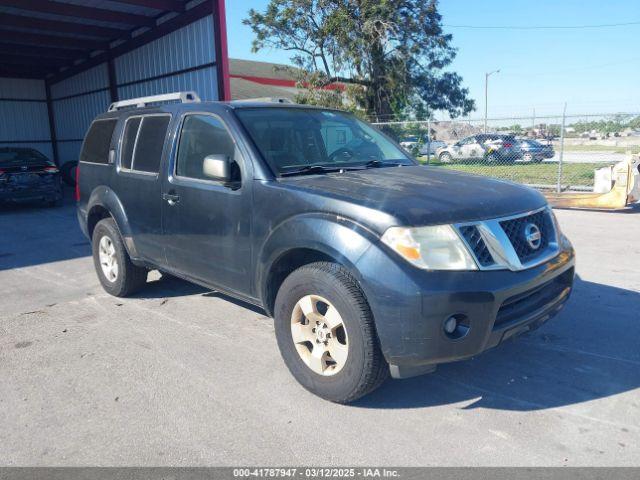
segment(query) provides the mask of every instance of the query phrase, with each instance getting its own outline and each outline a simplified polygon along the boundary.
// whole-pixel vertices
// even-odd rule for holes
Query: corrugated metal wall
[[[51,93],[59,160],[60,164],[78,158],[84,134],[93,119],[100,113],[104,112],[110,102],[108,87],[108,76],[107,65],[104,63],[56,84],[51,85]]]
[[[215,41],[212,16],[209,15],[114,59],[114,66],[118,96],[121,100],[136,97],[178,91],[195,90],[203,100],[218,100],[218,87],[215,63]],[[106,110],[111,101],[107,63],[104,63],[51,86],[59,158],[61,163],[78,158],[83,137],[93,118]]]
[[[0,78],[0,148],[11,146],[27,147],[34,148],[51,158],[53,157],[46,101],[45,84],[43,80],[38,80],[7,78]]]
[[[118,88],[118,94],[121,99],[133,98],[147,95],[189,90],[197,92],[203,101],[214,101],[218,99],[217,82],[217,74],[215,66],[204,69],[170,76],[159,79]]]
[[[215,54],[212,16],[207,16],[196,21],[191,24],[119,57],[115,61],[117,83],[120,85],[135,81],[179,71],[215,62]]]

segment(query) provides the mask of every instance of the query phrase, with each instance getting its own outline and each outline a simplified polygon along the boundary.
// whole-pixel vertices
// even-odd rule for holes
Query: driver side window
[[[236,160],[236,147],[233,139],[220,119],[214,115],[192,114],[185,117],[181,131],[176,160],[175,174],[180,177],[212,181],[203,173],[203,162],[206,157],[212,155],[223,155],[231,160],[231,174],[232,181],[240,181],[240,170]]]

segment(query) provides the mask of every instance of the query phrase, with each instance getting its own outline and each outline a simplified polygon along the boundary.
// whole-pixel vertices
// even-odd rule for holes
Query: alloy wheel
[[[328,376],[337,374],[345,366],[349,351],[348,338],[344,322],[339,312],[328,300],[316,295],[307,295],[299,300],[294,307],[291,318],[291,328],[292,338],[299,356],[310,369],[319,375]]]
[[[106,279],[111,282],[116,282],[118,275],[118,265],[115,247],[111,239],[105,235],[100,239],[98,251],[99,255],[99,259],[102,271]]]

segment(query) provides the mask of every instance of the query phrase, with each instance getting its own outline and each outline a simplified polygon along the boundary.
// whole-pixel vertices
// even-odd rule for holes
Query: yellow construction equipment
[[[563,208],[596,209],[616,210],[625,208],[640,200],[640,173],[638,169],[640,164],[640,156],[628,156],[628,158],[610,167],[604,168],[611,168],[612,189],[606,193],[544,192],[545,196],[553,207]]]

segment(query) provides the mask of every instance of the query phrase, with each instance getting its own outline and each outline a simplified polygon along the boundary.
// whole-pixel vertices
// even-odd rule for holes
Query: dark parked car
[[[350,402],[378,387],[389,374],[401,378],[433,371],[438,364],[469,358],[511,337],[539,327],[561,309],[573,287],[574,252],[543,196],[530,188],[503,181],[418,165],[402,148],[376,129],[346,112],[306,106],[263,103],[199,103],[193,93],[136,99],[115,104],[92,123],[84,142],[79,164],[78,217],[83,232],[91,239],[96,273],[105,290],[116,296],[128,296],[145,285],[148,269],[158,269],[259,306],[274,317],[277,342],[287,367],[304,388],[335,402]],[[152,105],[170,99],[183,99],[179,104]],[[236,361],[253,362],[258,359],[239,357]]]
[[[522,139],[520,143],[522,154],[522,159],[527,162],[541,162],[545,159],[554,158],[555,152],[551,144],[545,144],[533,139]]]
[[[55,205],[62,197],[62,192],[59,171],[56,165],[39,151],[31,148],[8,147],[0,149],[0,202],[13,202],[42,201],[49,205]]]

